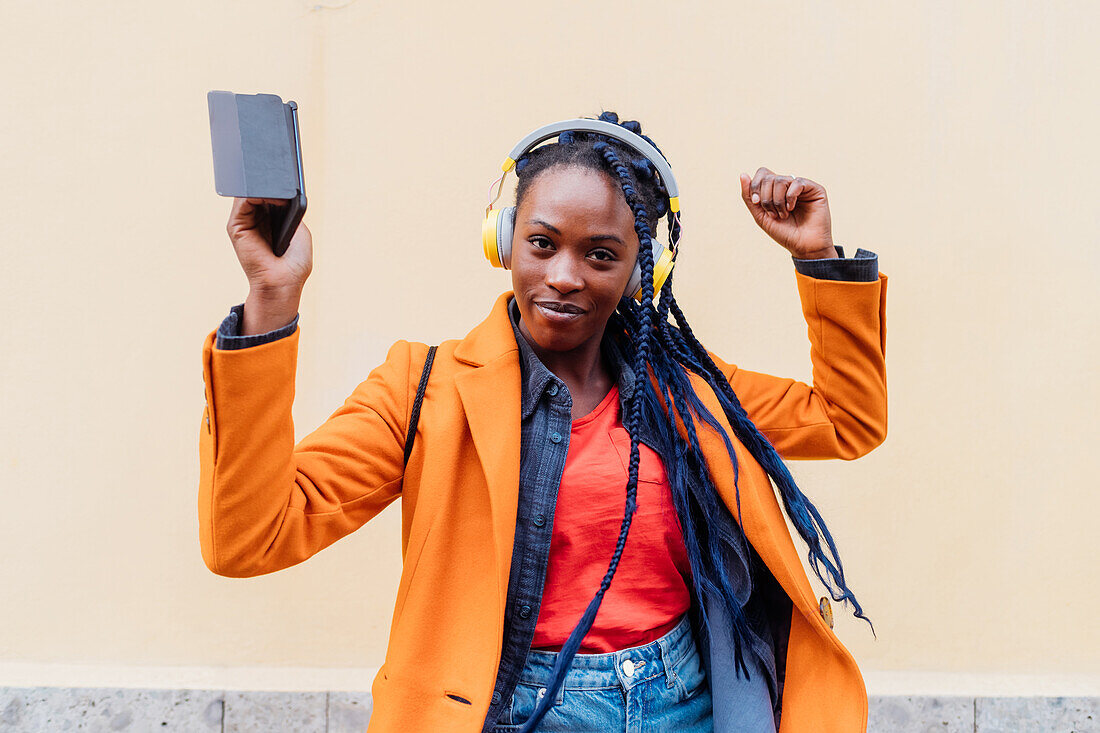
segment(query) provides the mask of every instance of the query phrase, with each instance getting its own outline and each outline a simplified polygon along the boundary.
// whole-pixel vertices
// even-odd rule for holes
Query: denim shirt
[[[572,400],[566,385],[542,364],[518,329],[519,314],[514,299],[508,309],[519,351],[522,377],[520,479],[516,526],[507,595],[502,644],[502,657],[482,733],[487,733],[494,726],[518,683],[534,634],[544,588],[558,490],[569,446]],[[848,281],[873,281],[878,279],[878,261],[875,253],[859,248],[853,258],[844,258],[843,248],[836,246],[841,258],[806,260],[792,259],[797,271],[809,277]],[[299,315],[285,326],[264,334],[240,337],[239,330],[244,306],[234,306],[219,328],[216,343],[217,349],[238,349],[273,341],[294,333]],[[624,414],[635,383],[635,375],[627,358],[607,338],[601,346],[607,363],[614,368]],[[778,696],[776,663],[767,629],[758,623],[753,629],[752,652],[768,676],[774,700]],[[639,430],[639,439],[651,448],[659,449],[644,425]]]
[[[535,632],[547,571],[557,496],[569,447],[572,399],[566,385],[543,365],[519,330],[520,315],[514,298],[509,305],[509,314],[520,355],[521,379],[521,445],[519,498],[504,625],[502,656],[483,733],[490,732],[510,699],[519,680]],[[627,414],[637,377],[630,359],[612,340],[604,338],[600,350],[617,383],[622,414]],[[758,667],[764,671],[774,698],[777,694],[776,663],[766,619],[758,615],[750,629],[752,645],[747,653],[755,655]],[[658,453],[663,452],[653,431],[644,423],[639,428],[639,440]],[[747,578],[732,578],[737,597],[748,598],[748,587]],[[736,545],[727,549],[739,555],[739,565],[730,563],[729,567],[748,567],[751,561]],[[733,534],[737,532],[731,515],[723,517]]]
[[[519,330],[520,317],[517,304],[513,298],[508,310],[519,352],[521,371],[521,437],[519,498],[503,633],[502,657],[483,731],[490,731],[513,694],[533,639],[546,577],[558,491],[570,443],[572,399],[567,386],[541,362]],[[634,391],[635,375],[625,356],[609,338],[601,343],[603,357],[612,370],[619,389],[620,406],[625,410]],[[648,431],[640,428],[640,439],[652,448],[657,448]]]

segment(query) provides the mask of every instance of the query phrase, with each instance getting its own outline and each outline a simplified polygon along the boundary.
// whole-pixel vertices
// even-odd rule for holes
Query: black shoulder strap
[[[423,399],[425,393],[437,346],[431,346],[427,353],[411,414],[404,449],[404,464],[407,465],[413,447]]]

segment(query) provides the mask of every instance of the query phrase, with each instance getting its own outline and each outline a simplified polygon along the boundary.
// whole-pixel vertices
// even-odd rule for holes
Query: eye
[[[602,248],[591,251],[589,255],[595,259],[602,262],[609,262],[614,261],[617,259],[614,253],[609,250]]]
[[[539,236],[531,237],[529,241],[538,249],[550,250],[553,246],[553,243],[547,238]]]

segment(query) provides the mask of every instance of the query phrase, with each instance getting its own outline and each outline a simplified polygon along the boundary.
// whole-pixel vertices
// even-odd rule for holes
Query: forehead
[[[581,219],[594,220],[613,225],[633,228],[633,213],[626,201],[621,188],[608,174],[586,168],[556,166],[541,172],[526,191],[521,208],[524,216],[537,216],[544,219],[549,216],[572,220]]]

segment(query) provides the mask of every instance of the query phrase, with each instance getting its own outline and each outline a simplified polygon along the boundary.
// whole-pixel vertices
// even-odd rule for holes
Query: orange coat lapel
[[[517,513],[520,458],[521,373],[518,348],[507,312],[507,304],[512,295],[508,292],[499,296],[488,318],[472,330],[455,349],[455,358],[478,368],[457,375],[455,382],[487,484],[492,515],[493,547],[496,558],[500,592],[499,607],[504,610],[509,579]]]

